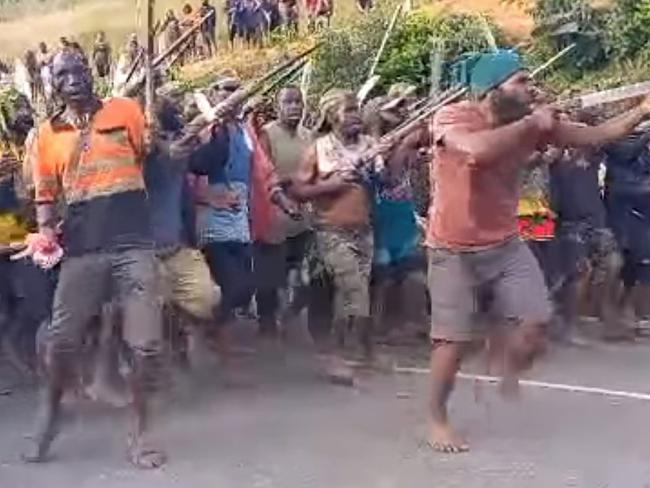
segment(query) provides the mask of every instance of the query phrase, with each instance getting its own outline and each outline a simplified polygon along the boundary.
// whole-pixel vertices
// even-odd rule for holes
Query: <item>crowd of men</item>
[[[382,329],[389,288],[412,281],[431,305],[431,447],[455,453],[469,449],[448,420],[447,405],[460,364],[476,344],[488,345],[491,370],[503,376],[503,393],[516,393],[518,375],[544,350],[544,331],[563,341],[577,328],[581,291],[590,290],[608,338],[630,338],[635,296],[645,297],[650,284],[649,157],[648,133],[641,124],[650,114],[650,99],[607,121],[599,114],[559,113],[547,103],[513,50],[476,55],[461,81],[471,89],[469,99],[448,105],[401,139],[392,131],[408,120],[418,88],[402,84],[361,106],[354,92],[334,88],[324,94],[308,129],[303,94],[297,86],[281,86],[274,100],[274,116],[236,97],[242,85],[235,76],[222,76],[205,92],[216,113],[209,117],[166,86],[159,87],[153,116],[146,122],[141,95],[100,99],[94,94],[91,64],[79,48],[63,44],[49,59],[52,91],[60,105],[38,125],[27,97],[18,95],[2,98],[2,158],[0,162],[0,274],[1,332],[7,358],[21,371],[40,370],[44,383],[37,428],[24,460],[44,462],[59,429],[63,394],[80,373],[91,397],[132,406],[133,422],[128,444],[129,459],[136,467],[153,468],[165,463],[165,453],[148,439],[150,398],[160,381],[166,341],[183,357],[185,335],[204,333],[212,340],[225,368],[230,368],[230,334],[255,302],[260,336],[277,337],[308,308],[310,331],[327,377],[337,384],[354,385],[354,366],[380,367],[374,346]],[[430,206],[418,209],[414,181],[423,166],[430,169]],[[604,190],[598,174],[602,162],[607,168]],[[177,317],[174,328],[162,327],[166,316]],[[127,363],[128,375],[115,365]]]
[[[213,57],[217,54],[219,23],[221,17],[209,0],[203,0],[197,9],[188,3],[183,6],[179,14],[170,8],[154,28],[157,54],[164,53],[184,35],[189,36],[173,60],[168,61],[167,68],[174,64],[180,66],[195,61]],[[298,32],[301,15],[297,0],[226,0],[223,11],[229,43],[233,48],[236,40],[241,39],[247,46],[264,46],[272,32],[281,31],[291,34]],[[127,81],[138,77],[144,70],[144,48],[136,34],[130,34],[123,47],[115,52],[104,31],[99,31],[87,53],[77,40],[61,37],[55,49],[72,48],[89,60],[95,77],[99,81],[113,87],[113,94],[125,94]],[[45,107],[52,103],[52,53],[45,42],[40,42],[36,49],[28,49],[17,62],[13,70],[0,62],[0,74],[14,72],[14,78],[21,92],[27,96],[33,104]],[[309,0],[304,6],[309,30],[316,30],[329,26],[333,12],[332,0]],[[362,2],[358,7],[365,12],[372,8],[372,3]]]

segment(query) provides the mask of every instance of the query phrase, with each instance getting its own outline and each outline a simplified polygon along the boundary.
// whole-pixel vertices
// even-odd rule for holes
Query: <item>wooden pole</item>
[[[386,30],[377,53],[375,57],[367,78],[369,79],[373,77],[381,59],[383,53],[390,37],[401,14],[405,4],[401,4],[396,7],[392,17]]]
[[[155,38],[154,29],[154,8],[155,0],[147,0],[147,4],[145,12],[146,39],[145,56],[145,71],[146,75],[145,94],[145,112],[150,122],[153,116],[153,110],[154,96],[155,92],[153,67],[154,49]]]
[[[165,52],[159,54],[153,61],[153,66],[157,67],[182,45],[184,44],[186,40],[196,33],[196,32],[206,20],[210,19],[214,14],[214,10],[202,18],[194,25],[184,33],[171,45],[167,48]]]

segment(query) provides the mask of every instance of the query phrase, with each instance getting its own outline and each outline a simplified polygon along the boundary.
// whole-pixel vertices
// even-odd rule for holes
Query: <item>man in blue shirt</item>
[[[182,142],[176,145],[176,151],[183,151],[189,159],[190,171],[200,177],[207,178],[207,185],[198,184],[195,193],[198,205],[196,222],[199,247],[204,251],[214,279],[220,287],[223,295],[220,318],[220,323],[225,323],[234,317],[235,309],[248,306],[253,293],[251,230],[249,220],[251,173],[254,152],[252,142],[243,125],[233,115],[239,112],[236,107],[218,124],[208,124],[198,116],[193,128],[186,129],[186,134]],[[225,99],[241,86],[237,79],[227,78],[218,82],[214,90],[213,99],[217,102]]]

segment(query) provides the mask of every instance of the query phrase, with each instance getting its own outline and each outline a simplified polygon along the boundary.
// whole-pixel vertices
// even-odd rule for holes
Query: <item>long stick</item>
[[[404,138],[424,120],[432,115],[445,105],[457,100],[469,91],[469,87],[463,87],[453,92],[442,100],[430,106],[426,106],[420,110],[418,114],[381,138],[385,142],[394,141],[398,141]],[[531,73],[531,77],[537,76],[566,54],[569,50],[565,49],[540,66]]]
[[[381,142],[395,141],[399,141],[412,132],[412,130],[420,124],[422,120],[427,118],[436,112],[441,108],[457,100],[466,94],[469,90],[466,86],[455,91],[439,102],[423,111],[419,114],[381,138]]]
[[[125,80],[125,84],[126,84],[130,81],[141,62],[144,55],[144,50],[140,49],[134,61],[130,67]]]
[[[321,46],[317,44],[311,48],[310,48],[296,56],[283,63],[279,66],[268,73],[258,80],[251,86],[250,90],[259,91],[265,84],[279,73],[293,66],[297,63],[302,60]]]
[[[241,88],[230,94],[227,98],[210,109],[206,106],[206,112],[210,111],[212,114],[205,113],[208,119],[214,120],[224,113],[228,112],[265,88],[266,83],[282,72],[301,62],[311,53],[320,46],[317,45],[290,59],[268,73],[247,87]]]
[[[386,31],[383,38],[368,75],[367,79],[371,79],[374,75],[391,34],[394,29],[398,19],[404,7],[404,4],[399,4],[396,8]]]
[[[176,64],[176,63],[192,44],[190,40],[188,40],[185,44],[185,45],[180,48],[174,53],[172,57],[169,58],[167,65],[167,69],[171,68],[172,66]]]
[[[204,17],[190,29],[181,36],[161,54],[158,55],[152,62],[152,69],[155,70],[166,60],[177,51],[177,49],[197,31],[205,21],[209,19],[214,15],[214,10]],[[124,86],[128,86],[130,80],[134,74],[144,54],[144,51],[140,51],[127,76]],[[141,86],[142,80],[137,83],[137,87]],[[190,42],[183,47],[186,49]],[[174,59],[175,62],[179,56],[176,56]]]
[[[280,76],[274,81],[260,92],[261,95],[265,95],[271,92],[276,88],[286,82],[288,82],[294,78],[299,72],[305,68],[309,61],[304,60],[303,59],[300,63],[293,67],[288,71]]]
[[[155,0],[147,0],[147,7],[145,12],[146,40],[145,69],[146,80],[145,91],[145,113],[147,114],[148,120],[152,120],[153,114],[154,96],[155,90],[153,72],[154,42],[154,6]]]
[[[182,35],[171,45],[162,53],[155,58],[152,63],[154,68],[159,67],[161,63],[165,61],[172,53],[188,39],[208,20],[213,16],[215,11],[211,11],[198,22]]]
[[[535,78],[541,73],[547,69],[557,61],[563,57],[575,48],[577,44],[571,44],[555,55],[548,60],[533,71],[531,73],[531,77]]]

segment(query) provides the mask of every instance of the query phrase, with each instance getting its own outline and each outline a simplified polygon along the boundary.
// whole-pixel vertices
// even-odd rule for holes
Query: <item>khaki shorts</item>
[[[332,278],[335,286],[334,315],[336,319],[347,319],[353,317],[370,317],[370,309],[369,285],[373,254],[373,236],[369,230],[358,231],[350,230],[319,230],[316,234],[316,242],[318,251],[321,256],[326,270]]]
[[[168,255],[159,258],[161,283],[165,300],[196,319],[208,321],[215,320],[215,311],[221,300],[219,288],[215,284],[212,279],[209,268],[204,257],[200,251],[189,248],[180,248],[179,250]]]
[[[432,308],[431,338],[435,340],[470,341],[484,338],[488,325],[495,322],[485,320],[488,316],[492,319],[531,323],[544,323],[549,321],[552,311],[543,275],[536,259],[526,244],[517,238],[495,248],[473,252],[457,252],[446,249],[428,249],[429,285]]]

